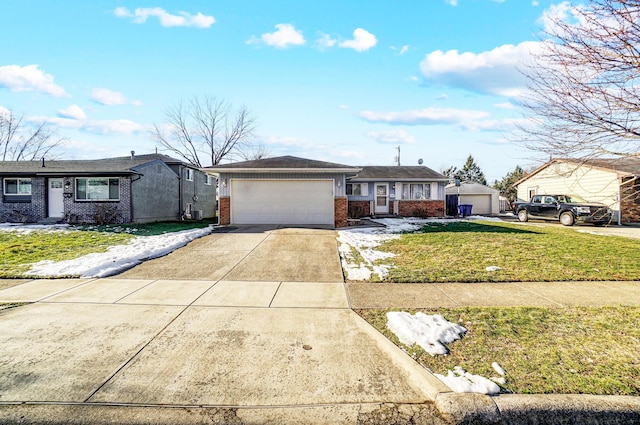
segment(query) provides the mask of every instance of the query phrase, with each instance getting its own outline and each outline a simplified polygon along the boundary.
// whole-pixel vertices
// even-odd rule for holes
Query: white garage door
[[[275,180],[231,179],[231,224],[334,224],[334,203],[333,180]]]
[[[491,195],[487,194],[482,194],[472,195],[466,194],[460,196],[460,204],[469,204],[473,205],[472,210],[472,214],[491,214]]]

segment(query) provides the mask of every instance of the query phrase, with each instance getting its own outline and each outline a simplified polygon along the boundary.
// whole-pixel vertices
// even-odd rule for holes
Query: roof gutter
[[[259,174],[291,173],[304,173],[308,174],[333,173],[357,173],[361,171],[361,168],[235,168],[231,167],[227,168],[219,167],[214,168],[202,168],[199,170],[207,174],[218,176],[224,173],[236,173]]]

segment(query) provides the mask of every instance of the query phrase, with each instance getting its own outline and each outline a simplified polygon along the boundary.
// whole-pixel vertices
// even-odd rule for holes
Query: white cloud
[[[452,6],[457,6],[457,0],[445,0],[446,2],[447,3]]]
[[[395,125],[426,125],[449,124],[461,124],[482,119],[490,115],[484,111],[444,108],[427,108],[427,109],[396,112],[386,112],[364,111],[360,112],[359,116],[369,122],[384,123]]]
[[[131,101],[123,94],[119,92],[104,88],[97,88],[92,90],[91,99],[95,102],[104,105],[125,105],[130,104],[139,106],[143,103],[139,101]]]
[[[354,38],[351,40],[346,40],[339,43],[339,47],[350,48],[360,52],[368,50],[373,47],[377,44],[376,36],[361,28],[357,28],[353,33]]]
[[[29,65],[22,67],[18,65],[8,65],[4,66],[0,66],[0,86],[14,92],[35,91],[50,95],[56,97],[63,97],[68,96],[63,88],[55,84],[53,76],[45,73],[37,67],[39,65]]]
[[[399,55],[403,55],[405,53],[409,50],[409,45],[403,45],[401,49],[400,50]]]
[[[277,31],[270,33],[264,33],[259,40],[268,45],[278,48],[286,48],[295,45],[302,45],[306,43],[306,41],[301,31],[295,29],[294,25],[288,24],[276,24]],[[248,41],[248,43],[254,43],[260,41],[254,38],[253,38]]]
[[[368,132],[367,136],[376,140],[376,142],[384,144],[396,144],[415,143],[416,141],[415,137],[403,130],[391,130],[393,131],[372,132]]]
[[[86,117],[86,113],[78,105],[74,104],[66,108],[58,111],[58,116],[62,118],[67,118],[77,120],[84,120]]]
[[[0,116],[7,117],[11,114],[11,110],[7,108],[0,105]]]
[[[337,107],[340,109],[345,110],[349,109],[349,106],[347,105],[342,104]]]
[[[445,52],[438,50],[429,53],[420,64],[420,68],[425,79],[434,83],[461,88],[480,93],[505,96],[518,96],[524,89],[526,81],[525,77],[519,72],[518,67],[524,67],[531,59],[531,53],[537,51],[540,47],[540,42],[524,42],[517,45],[502,45],[490,51],[486,51],[478,54],[469,52],[459,53],[456,49]]]
[[[194,15],[182,11],[175,15],[169,13],[161,7],[145,8],[137,8],[132,12],[125,7],[117,7],[114,11],[115,16],[122,18],[131,18],[132,22],[141,24],[146,22],[149,17],[157,17],[162,27],[185,27],[208,28],[216,22],[215,17],[204,15],[200,12]]]
[[[320,37],[316,40],[316,45],[322,50],[330,48],[334,46],[337,42],[337,40],[333,38],[328,34],[322,33],[320,33]]]
[[[99,134],[111,134],[115,133],[124,134],[131,134],[145,131],[145,127],[142,125],[133,121],[125,119],[118,120],[97,120],[89,121],[82,125],[80,129],[87,132]]]
[[[505,102],[501,103],[498,103],[493,105],[494,107],[502,109],[507,109],[512,110],[516,109],[516,106],[510,102]]]
[[[79,119],[62,116],[55,117],[45,116],[31,116],[26,119],[30,122],[39,123],[48,123],[63,128],[75,129],[89,133],[105,135],[108,134],[131,134],[138,133],[148,130],[143,125],[127,119],[113,120],[93,120]]]

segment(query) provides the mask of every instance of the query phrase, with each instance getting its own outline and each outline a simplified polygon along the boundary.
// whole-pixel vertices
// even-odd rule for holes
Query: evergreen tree
[[[517,197],[517,188],[513,185],[525,175],[524,170],[520,166],[516,166],[514,170],[506,174],[500,181],[496,181],[493,186],[496,189],[500,190],[500,194],[508,199],[509,203],[515,201]]]
[[[454,178],[459,178],[463,182],[476,182],[485,185],[487,184],[486,178],[480,168],[475,162],[474,158],[470,154],[461,170],[457,170],[454,174]]]

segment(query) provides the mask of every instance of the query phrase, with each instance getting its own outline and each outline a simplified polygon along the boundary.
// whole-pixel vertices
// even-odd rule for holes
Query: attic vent
[[[135,151],[133,150],[129,153],[131,153],[131,159],[133,160],[135,156]]]

